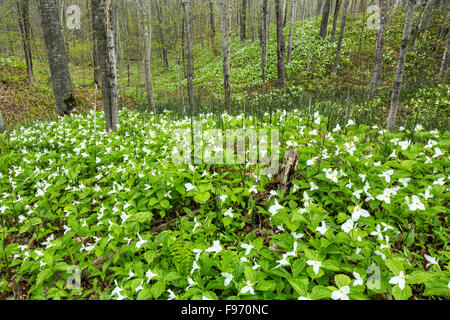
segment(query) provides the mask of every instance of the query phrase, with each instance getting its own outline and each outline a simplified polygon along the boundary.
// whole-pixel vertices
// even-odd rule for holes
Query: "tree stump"
[[[299,154],[297,149],[292,146],[285,151],[283,161],[283,165],[280,172],[280,178],[281,188],[285,195],[289,191],[291,182],[295,177],[297,169],[298,163],[298,158]]]

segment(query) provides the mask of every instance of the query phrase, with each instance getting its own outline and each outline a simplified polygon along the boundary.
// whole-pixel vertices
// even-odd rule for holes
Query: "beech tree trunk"
[[[215,42],[216,33],[215,24],[214,5],[214,4],[213,0],[209,0],[209,9],[210,21],[210,25],[211,31],[210,32],[211,46],[215,57],[216,56],[218,55],[217,47],[216,49]]]
[[[427,0],[423,0],[422,5],[422,9],[417,20],[416,26],[413,33],[411,43],[411,52],[414,52],[416,48],[416,40],[418,35],[419,35],[423,20],[423,16],[426,9],[427,4]]]
[[[408,7],[404,26],[403,35],[402,41],[400,49],[400,54],[398,59],[396,75],[393,86],[391,102],[390,110],[388,120],[388,128],[392,133],[395,127],[398,104],[402,83],[404,69],[410,36],[412,25],[414,13],[414,9],[416,4],[416,0],[408,0]]]
[[[106,126],[107,131],[117,131],[118,119],[118,96],[117,73],[116,57],[114,40],[113,13],[112,1],[118,1],[116,0],[92,0],[97,2],[96,5],[97,9],[96,20],[94,23],[95,29],[94,33],[97,41],[99,61],[101,73],[102,85],[102,95]]]
[[[276,11],[277,29],[277,63],[278,79],[280,88],[286,88],[285,69],[284,63],[285,49],[285,42],[283,28],[283,13],[281,3],[282,0],[275,0]]]
[[[342,17],[338,42],[335,59],[334,65],[332,70],[332,74],[337,74],[337,72],[339,64],[340,55],[345,28],[347,14],[349,2],[349,0],[345,0]]]
[[[5,132],[5,125],[2,117],[2,113],[0,109],[0,134]]]
[[[335,8],[334,13],[333,23],[332,30],[331,38],[331,42],[334,43],[335,39],[337,24],[337,23],[341,2],[340,0],[336,0]]]
[[[327,37],[327,32],[328,24],[330,9],[331,0],[326,0],[324,5],[322,13],[322,17],[319,35],[320,37],[325,38]]]
[[[222,53],[222,65],[224,84],[225,108],[227,112],[231,112],[231,97],[230,74],[230,62],[231,40],[231,0],[219,0],[220,11],[221,15],[221,31]]]
[[[293,39],[294,27],[295,19],[297,11],[297,0],[292,0],[291,3],[291,14],[290,21],[289,40],[288,45],[287,60],[287,64],[290,64],[291,60],[292,50],[292,43]]]
[[[439,72],[439,77],[444,78],[446,78],[448,74],[448,62],[449,58],[448,57],[450,49],[450,32],[449,30],[447,37],[447,41],[446,46],[444,49],[443,55]]]
[[[151,4],[150,0],[140,0],[140,23],[141,33],[143,36],[143,43],[142,47],[144,72],[145,78],[145,83],[147,95],[148,111],[155,111],[154,104],[152,84],[151,67],[151,50],[152,36],[151,13]]]
[[[192,116],[194,113],[194,107],[193,84],[194,71],[193,66],[193,43],[191,30],[190,26],[191,26],[189,11],[189,0],[182,0],[183,12],[185,25],[185,29],[187,48],[188,69],[187,74],[188,98],[190,110]]]
[[[96,84],[100,84],[101,80],[101,73],[99,60],[98,45],[95,35],[95,24],[98,18],[97,16],[98,12],[98,0],[91,0],[91,16],[92,14],[91,21],[92,27],[93,49],[92,47],[93,53],[93,59],[94,77],[94,81]]]
[[[240,13],[240,40],[243,41],[246,39],[246,30],[247,12],[247,0],[240,0],[242,1],[242,5]]]
[[[72,88],[68,64],[68,59],[66,53],[61,30],[61,23],[59,19],[57,8],[55,0],[38,0],[38,7],[44,39],[51,75],[52,83],[58,114],[63,115],[69,114],[75,105],[75,100]]]
[[[33,66],[32,57],[30,37],[31,33],[30,29],[29,14],[29,0],[18,0],[17,3],[19,19],[19,25],[21,32],[24,54],[26,62],[27,72],[27,76],[29,85],[33,86],[34,84]]]
[[[381,85],[381,81],[383,58],[383,52],[385,33],[385,26],[387,10],[387,4],[385,1],[381,1],[380,11],[380,15],[379,28],[377,32],[376,46],[375,55],[375,61],[371,83],[371,91],[377,91]]]
[[[268,0],[262,0],[261,3],[261,29],[260,33],[261,41],[261,47],[262,51],[261,55],[261,59],[262,79],[264,83],[266,81],[266,77],[267,55],[267,34],[268,34],[267,30],[268,24],[267,26],[268,20],[267,18],[268,14]]]

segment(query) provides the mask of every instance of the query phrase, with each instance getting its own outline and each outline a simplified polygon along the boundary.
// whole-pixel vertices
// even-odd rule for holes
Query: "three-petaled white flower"
[[[188,192],[196,188],[193,184],[189,183],[186,183],[188,184],[185,184],[186,192]]]
[[[280,209],[283,209],[283,206],[279,205],[279,202],[278,204],[277,199],[275,199],[275,204],[273,205],[269,208],[269,212],[270,212],[272,216],[276,214]]]
[[[399,275],[391,278],[389,281],[390,284],[397,284],[402,291],[405,287],[406,279],[404,275],[403,271],[400,271]]]
[[[361,216],[364,217],[369,217],[370,215],[368,211],[359,207],[360,206],[355,206],[352,215],[352,220],[354,221],[358,221]]]
[[[425,210],[425,206],[416,195],[413,195],[410,203],[409,198],[408,196],[405,196],[405,200],[407,204],[409,207],[410,211],[423,210]]]
[[[254,290],[251,282],[249,281],[247,281],[247,285],[242,288],[240,292],[242,294],[244,294],[249,293],[253,295],[254,294]]]
[[[232,208],[229,208],[224,214],[224,216],[229,216],[231,218],[235,217],[234,216],[232,212]]]
[[[354,278],[355,276],[355,281],[353,282],[353,286],[362,285],[363,285],[363,280],[359,274],[360,273],[354,272],[353,273]]]
[[[246,249],[245,255],[247,256],[250,252],[253,247],[253,245],[249,244],[241,243],[241,247],[244,249]]]
[[[349,298],[347,295],[350,291],[350,290],[349,286],[344,286],[339,289],[334,291],[333,291],[331,296],[333,300],[349,300]]]
[[[390,178],[391,176],[394,172],[394,170],[390,169],[392,170],[388,170],[377,176],[385,178],[386,182],[388,183],[390,182]]]
[[[214,241],[213,242],[213,246],[210,247],[205,250],[205,252],[212,252],[217,253],[221,251],[222,251],[222,246],[221,248],[220,241],[218,240]]]
[[[224,286],[226,287],[230,284],[233,279],[233,275],[229,273],[223,272],[220,274],[225,278],[224,282]]]
[[[427,261],[430,262],[425,266],[427,267],[434,264],[437,265],[438,265],[438,264],[436,259],[438,258],[430,256],[425,254],[424,256]]]
[[[348,219],[345,223],[341,225],[341,229],[346,233],[348,233],[353,229],[354,225],[354,223],[352,219]]]
[[[138,249],[144,244],[148,241],[147,240],[143,240],[140,235],[139,233],[137,234],[140,240],[136,243],[136,248],[138,248]]]
[[[322,225],[318,227],[317,226],[316,231],[321,233],[323,235],[326,233],[327,229],[325,222],[326,221],[322,221],[321,224]]]
[[[307,264],[313,267],[313,270],[316,275],[319,273],[319,270],[322,264],[322,262],[321,261],[309,260],[305,262],[307,263]]]

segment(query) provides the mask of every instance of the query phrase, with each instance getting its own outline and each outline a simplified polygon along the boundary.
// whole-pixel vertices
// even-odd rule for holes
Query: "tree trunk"
[[[404,26],[403,35],[397,67],[396,75],[393,86],[391,102],[390,110],[388,120],[388,128],[392,133],[395,127],[398,104],[402,82],[403,75],[406,58],[413,19],[414,13],[414,9],[416,4],[416,0],[408,0],[408,7]]]
[[[0,109],[0,134],[5,132],[5,125],[2,117],[2,113]]]
[[[337,23],[341,2],[340,0],[336,0],[335,8],[334,13],[333,23],[332,30],[331,38],[331,42],[334,43],[335,39],[337,24]]]
[[[326,0],[324,5],[322,13],[322,17],[319,35],[321,36],[319,37],[326,38],[327,36],[327,32],[328,24],[330,9],[331,0]]]
[[[63,115],[69,114],[75,105],[75,100],[72,88],[68,64],[68,60],[65,49],[61,29],[61,25],[58,14],[56,4],[54,0],[38,0],[38,7],[45,43],[46,50],[50,69],[53,88],[58,114]]]
[[[191,30],[190,26],[191,26],[189,11],[189,0],[182,0],[183,12],[184,15],[185,29],[187,48],[188,70],[187,74],[188,90],[188,97],[190,110],[192,116],[194,113],[194,107],[193,84],[194,73],[193,64],[193,43]]]
[[[279,84],[280,88],[286,88],[285,69],[284,63],[285,49],[285,42],[283,28],[283,13],[281,3],[282,0],[275,0],[276,11],[277,29],[277,67]]]
[[[297,0],[292,0],[291,3],[291,14],[290,21],[289,40],[288,45],[287,60],[287,64],[290,64],[291,60],[292,50],[292,45],[294,29],[295,20],[297,9]]]
[[[160,35],[161,47],[162,54],[164,67],[167,68],[169,67],[168,61],[167,48],[165,39],[164,34],[164,28],[163,30],[164,21],[163,17],[161,4],[157,1],[155,2],[157,9],[157,14],[159,26]]]
[[[379,28],[377,34],[375,56],[375,61],[371,83],[371,91],[377,91],[381,85],[381,79],[383,59],[383,52],[385,33],[385,26],[387,11],[387,3],[381,0],[380,15]]]
[[[102,92],[103,104],[105,115],[106,129],[109,131],[117,131],[118,119],[118,95],[117,74],[116,57],[114,39],[114,34],[112,5],[112,1],[118,1],[116,0],[92,0],[97,2],[96,5],[97,8],[96,19],[94,23],[95,31],[94,31],[98,47],[99,62],[100,66],[102,83]]]
[[[140,0],[140,23],[141,33],[143,36],[143,43],[142,47],[143,61],[145,80],[145,84],[147,95],[148,111],[155,111],[154,104],[152,84],[151,67],[151,54],[152,32],[151,9],[151,4],[150,0]]]
[[[3,25],[5,37],[5,52],[8,57],[9,55],[9,39],[7,23],[6,14],[6,7],[5,0],[1,0],[2,7]]]
[[[220,11],[221,15],[221,31],[222,53],[222,64],[224,84],[225,108],[227,112],[231,112],[231,97],[230,74],[230,65],[231,37],[231,0],[219,0]]]
[[[30,32],[29,9],[29,0],[18,0],[17,3],[19,19],[19,26],[21,31],[23,46],[27,69],[27,73],[28,81],[29,85],[33,86],[34,84],[33,67],[31,47],[30,37],[31,31]]]
[[[93,45],[93,59],[94,77],[94,81],[96,84],[100,84],[101,80],[101,73],[99,60],[98,45],[95,35],[95,23],[98,18],[97,19],[98,9],[98,0],[91,0],[91,19],[92,19],[91,23],[93,32],[92,31]]]
[[[210,24],[211,32],[210,30],[211,45],[213,52],[214,56],[217,56],[218,54],[217,47],[216,49],[215,42],[216,33],[215,24],[214,5],[214,4],[213,0],[209,0],[209,10],[210,20]]]
[[[243,41],[246,39],[246,31],[247,13],[247,0],[241,0],[242,2],[242,4],[240,16],[240,40]]]
[[[340,30],[337,48],[336,53],[335,60],[332,72],[332,74],[337,74],[337,73],[342,45],[345,28],[347,14],[348,8],[349,0],[345,0],[342,17]]]
[[[422,9],[420,12],[418,19],[417,18],[418,22],[417,21],[416,26],[412,36],[411,45],[411,52],[414,52],[416,48],[416,41],[418,34],[419,36],[420,30],[422,25],[423,17],[427,4],[427,0],[424,0],[422,4]]]
[[[444,49],[443,56],[441,62],[440,70],[439,73],[439,77],[443,78],[447,78],[448,74],[448,60],[449,60],[448,56],[450,49],[450,31],[448,31],[446,47]]]
[[[268,18],[267,20],[268,12],[268,0],[262,0],[261,5],[261,46],[262,52],[261,57],[262,79],[264,83],[266,80],[266,72],[265,74],[267,63],[267,28]]]

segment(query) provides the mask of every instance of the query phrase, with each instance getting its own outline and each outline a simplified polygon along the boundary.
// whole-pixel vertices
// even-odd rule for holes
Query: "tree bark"
[[[286,88],[285,69],[284,63],[285,49],[285,42],[283,28],[283,13],[281,4],[281,0],[275,0],[276,11],[277,25],[277,63],[278,79],[280,88]]]
[[[332,30],[331,38],[331,42],[334,43],[335,39],[337,24],[337,23],[341,2],[340,0],[336,0],[335,8],[334,13],[333,23]]]
[[[240,18],[240,40],[243,41],[246,39],[246,31],[247,13],[247,0],[241,0],[242,2]]]
[[[148,111],[155,111],[154,104],[152,84],[151,67],[151,54],[152,32],[151,9],[151,4],[150,0],[140,0],[140,23],[141,33],[143,36],[143,43],[142,47],[143,61],[145,80],[145,84],[147,95]]]
[[[194,74],[193,61],[193,43],[191,30],[190,26],[191,26],[190,20],[189,9],[189,0],[182,0],[183,12],[184,15],[185,29],[187,48],[188,69],[187,73],[188,91],[188,98],[190,110],[192,116],[194,113],[194,106],[193,83]]]
[[[262,50],[261,57],[262,79],[264,83],[266,81],[266,77],[267,55],[267,28],[268,18],[267,20],[268,12],[268,0],[262,0],[261,5],[261,48]]]
[[[222,53],[222,68],[223,72],[224,86],[225,108],[227,112],[231,112],[231,97],[230,74],[231,33],[231,0],[219,0],[220,11],[221,15],[221,31]]]
[[[290,64],[291,60],[292,51],[292,47],[294,28],[295,20],[297,9],[297,0],[292,0],[291,3],[291,12],[290,23],[289,38],[288,45],[287,60],[287,64]]]
[[[2,117],[2,113],[0,109],[0,134],[5,132],[5,125]]]
[[[209,6],[210,26],[211,30],[210,33],[211,45],[213,52],[214,56],[217,56],[218,54],[217,47],[216,49],[215,42],[216,33],[215,24],[214,5],[214,4],[213,0],[209,0]]]
[[[157,14],[159,26],[160,35],[161,47],[162,54],[164,67],[168,68],[169,65],[168,61],[167,48],[165,39],[164,34],[164,30],[163,28],[164,22],[161,4],[157,1],[155,2],[157,9]]]
[[[332,72],[332,74],[337,74],[337,73],[342,45],[345,28],[347,14],[348,8],[349,0],[345,0],[342,17],[338,42],[336,53],[335,60]]]
[[[32,57],[30,37],[31,33],[30,29],[29,12],[29,0],[18,0],[17,2],[19,21],[19,25],[21,32],[23,46],[27,69],[27,76],[29,85],[33,86],[34,84],[33,66]]]
[[[98,45],[95,34],[95,30],[96,28],[95,24],[98,18],[97,16],[98,14],[98,0],[91,0],[91,21],[92,27],[93,33],[92,31],[93,45],[93,58],[94,78],[94,82],[99,85],[101,81],[101,74],[99,58]]]
[[[72,88],[68,64],[68,60],[65,49],[61,29],[61,25],[58,14],[56,4],[54,0],[38,0],[38,7],[48,60],[50,68],[52,83],[57,109],[58,115],[64,115],[69,114],[75,105],[75,100]]]
[[[7,22],[6,15],[6,7],[5,0],[1,0],[2,7],[3,25],[5,37],[5,52],[8,57],[9,54],[9,38]]]
[[[326,0],[324,5],[322,13],[322,17],[319,35],[320,37],[325,38],[327,37],[327,32],[328,24],[330,9],[331,0]]]
[[[399,99],[402,83],[404,68],[409,41],[412,25],[414,13],[414,9],[416,4],[416,0],[408,0],[408,7],[404,26],[403,35],[397,67],[396,75],[393,86],[390,109],[389,113],[388,122],[388,128],[392,133],[395,127],[396,121],[396,117]]]
[[[375,61],[371,83],[371,91],[377,91],[381,85],[381,80],[383,60],[383,53],[385,33],[385,26],[387,11],[387,4],[385,1],[381,1],[380,11],[380,15],[379,28],[377,32],[376,46],[375,55]]]
[[[113,15],[112,2],[118,0],[92,0],[97,2],[96,5],[97,9],[96,20],[94,23],[95,31],[94,31],[98,47],[99,62],[100,66],[102,83],[102,95],[106,126],[107,131],[117,131],[118,119],[118,96],[117,73],[116,57],[114,39]]]
[[[447,78],[448,72],[448,60],[449,60],[448,56],[450,49],[450,31],[448,31],[446,47],[444,49],[443,55],[439,72],[439,77],[443,78]]]
[[[423,16],[426,9],[427,4],[427,0],[424,0],[422,4],[422,9],[417,20],[416,26],[412,36],[411,45],[411,52],[414,52],[416,48],[416,40],[418,35],[419,35],[423,20]]]

